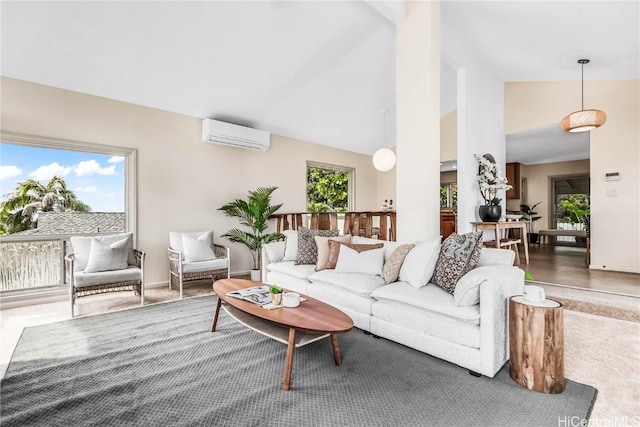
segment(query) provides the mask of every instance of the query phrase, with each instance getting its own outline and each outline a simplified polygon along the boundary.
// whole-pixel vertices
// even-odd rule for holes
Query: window
[[[457,208],[457,183],[452,183],[450,184],[442,184],[440,187],[440,208]]]
[[[353,192],[354,184],[354,169],[340,166],[323,164],[312,162],[307,162],[307,212],[326,212],[330,211],[343,212],[353,210],[354,200]]]
[[[62,259],[68,251],[69,236],[76,234],[94,234],[130,231],[135,233],[135,162],[136,150],[88,143],[2,133],[0,147],[0,233],[2,237],[0,244],[0,270],[1,292],[40,288],[63,285],[65,280]]]
[[[589,175],[570,175],[572,176],[552,177],[551,180],[553,196],[552,214],[556,229],[569,230],[584,230],[585,228],[583,216],[590,213],[590,182]],[[585,244],[586,240],[570,236],[556,236],[554,244]]]

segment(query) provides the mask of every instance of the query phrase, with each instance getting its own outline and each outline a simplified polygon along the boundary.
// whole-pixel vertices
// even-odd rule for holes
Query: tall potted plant
[[[268,233],[268,218],[280,208],[283,204],[271,205],[271,195],[278,187],[260,187],[253,191],[248,191],[248,200],[238,199],[224,205],[218,209],[224,212],[226,216],[238,218],[241,225],[249,228],[249,231],[245,231],[238,228],[233,228],[221,236],[232,242],[244,244],[249,250],[253,259],[253,268],[251,272],[251,280],[260,281],[261,250],[264,245],[270,242],[282,239],[284,235],[280,233]]]

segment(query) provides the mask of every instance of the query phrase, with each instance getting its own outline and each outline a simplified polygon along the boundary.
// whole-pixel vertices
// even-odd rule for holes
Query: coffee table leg
[[[335,363],[337,366],[341,366],[341,356],[336,334],[331,334],[331,339],[333,350]]]
[[[289,332],[289,336],[287,352],[283,382],[283,389],[287,392],[290,388],[291,376],[292,372],[293,358],[295,346],[295,328],[291,327]]]
[[[222,300],[218,297],[218,299],[212,323],[211,332],[215,332],[218,318]]]

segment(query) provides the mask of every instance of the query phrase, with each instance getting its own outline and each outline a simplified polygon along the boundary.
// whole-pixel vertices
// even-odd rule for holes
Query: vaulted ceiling
[[[395,145],[395,25],[363,1],[173,2],[120,2],[98,1],[57,2],[1,2],[1,74],[5,76],[204,118],[209,117],[259,128],[290,137],[369,154],[382,146]],[[476,1],[445,1],[442,5],[442,26],[451,26],[487,66],[503,81],[577,80],[576,57],[591,57],[588,79],[638,79],[640,66],[640,13],[637,1],[530,1],[508,2]],[[386,139],[384,129],[382,109],[386,109]],[[451,108],[451,102],[443,101],[443,108]]]

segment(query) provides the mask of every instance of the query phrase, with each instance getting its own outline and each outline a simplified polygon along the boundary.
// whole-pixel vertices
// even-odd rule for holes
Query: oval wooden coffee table
[[[213,289],[219,298],[216,307],[213,319],[211,331],[215,333],[219,312],[223,300],[225,310],[240,323],[270,338],[288,345],[284,371],[283,390],[289,390],[290,386],[294,351],[295,347],[300,347],[330,336],[336,365],[341,366],[341,357],[336,334],[347,332],[353,328],[353,320],[341,311],[319,300],[303,295],[307,300],[294,308],[280,308],[269,310],[253,303],[226,295],[228,292],[256,286],[257,282],[241,279],[222,279],[214,282]]]

